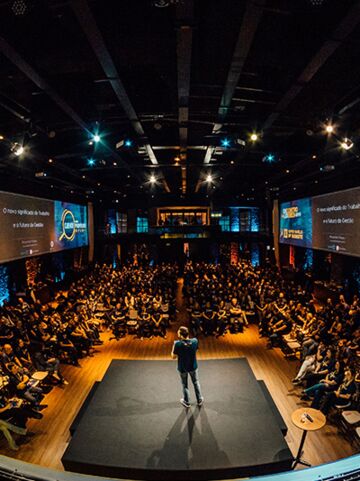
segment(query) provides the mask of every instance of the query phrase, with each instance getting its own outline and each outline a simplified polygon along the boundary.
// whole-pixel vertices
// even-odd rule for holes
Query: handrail
[[[70,472],[60,471],[21,461],[6,456],[0,455],[0,479],[6,479],[6,474],[9,479],[15,480],[18,479],[22,481],[28,480],[35,481],[115,481],[115,478],[108,478],[74,473]],[[345,475],[358,469],[360,477],[360,454],[353,456],[329,463],[306,469],[251,478],[255,481],[323,481],[336,476],[337,481],[341,481],[341,475]]]

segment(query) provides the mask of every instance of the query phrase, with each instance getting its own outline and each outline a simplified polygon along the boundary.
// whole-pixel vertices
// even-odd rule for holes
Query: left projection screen
[[[0,191],[0,264],[21,258],[64,250],[88,245],[88,233],[87,210],[86,206],[10,193]]]

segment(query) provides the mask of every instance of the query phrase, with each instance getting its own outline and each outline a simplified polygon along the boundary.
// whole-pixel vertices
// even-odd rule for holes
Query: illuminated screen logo
[[[301,212],[298,207],[299,206],[292,206],[294,207],[284,208],[282,211],[282,218],[285,219],[291,219],[299,217],[301,217]]]
[[[85,232],[86,228],[86,223],[79,223],[72,211],[68,209],[64,209],[61,218],[61,234],[59,238],[59,242],[65,239],[70,242],[73,241],[77,233]]]
[[[60,241],[65,238],[69,241],[71,241],[75,238],[76,232],[76,220],[73,213],[68,209],[65,209],[62,214],[61,223],[62,228],[62,232],[59,238],[59,242]]]

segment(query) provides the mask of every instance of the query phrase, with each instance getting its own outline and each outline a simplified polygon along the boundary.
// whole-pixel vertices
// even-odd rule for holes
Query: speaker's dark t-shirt
[[[190,372],[196,370],[198,366],[196,356],[196,352],[198,348],[198,341],[195,337],[191,339],[181,340],[175,341],[174,354],[178,355],[178,371],[182,373],[186,372]]]

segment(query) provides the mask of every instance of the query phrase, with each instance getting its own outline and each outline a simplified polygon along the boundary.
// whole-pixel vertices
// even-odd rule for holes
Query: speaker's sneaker
[[[180,402],[185,408],[190,408],[191,405],[183,399],[181,399]]]

